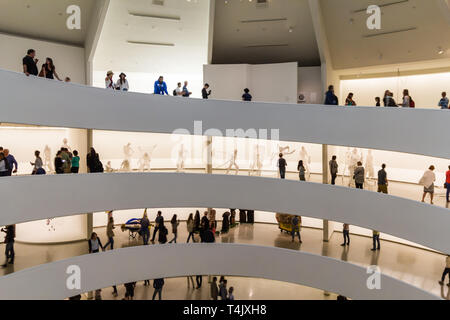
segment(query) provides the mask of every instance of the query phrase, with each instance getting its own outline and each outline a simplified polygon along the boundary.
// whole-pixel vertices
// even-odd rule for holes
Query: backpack
[[[175,90],[177,89],[173,90],[173,96],[177,96],[177,91]]]
[[[410,105],[409,103],[410,107],[411,108],[415,108],[415,104],[414,100],[410,97]]]

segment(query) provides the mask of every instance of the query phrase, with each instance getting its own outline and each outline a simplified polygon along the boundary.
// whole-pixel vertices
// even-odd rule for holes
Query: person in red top
[[[446,194],[446,201],[449,202],[450,202],[449,195],[450,197],[450,165],[449,167],[449,171],[446,172],[446,185],[445,183],[447,191]]]

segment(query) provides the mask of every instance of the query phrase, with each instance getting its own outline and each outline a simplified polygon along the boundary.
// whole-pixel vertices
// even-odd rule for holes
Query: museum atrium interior
[[[339,299],[368,300],[450,300],[450,216],[449,205],[450,179],[449,101],[443,93],[450,92],[450,36],[450,2],[441,0],[0,0],[0,147],[0,187],[2,239],[0,264],[0,299],[63,299],[150,300],[160,292],[165,300],[334,300]],[[213,295],[216,276],[218,293]],[[73,278],[81,271],[81,281]]]

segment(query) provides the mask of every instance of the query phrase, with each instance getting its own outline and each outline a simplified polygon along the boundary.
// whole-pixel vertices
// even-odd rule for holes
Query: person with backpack
[[[415,104],[413,100],[412,99],[409,94],[409,90],[408,89],[404,89],[403,94],[403,98],[401,106],[404,108],[415,108]]]
[[[438,105],[442,110],[448,110],[449,108],[449,100],[446,95],[447,95],[446,92],[442,92],[442,97],[439,102]]]

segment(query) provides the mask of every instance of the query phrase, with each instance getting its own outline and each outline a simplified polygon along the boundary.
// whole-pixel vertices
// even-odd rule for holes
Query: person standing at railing
[[[8,176],[10,167],[9,168],[9,164],[3,152],[0,152],[0,177]]]
[[[442,97],[439,102],[438,105],[442,110],[448,110],[449,108],[449,100],[446,96],[446,92],[442,92]]]
[[[161,95],[169,95],[167,89],[167,85],[164,81],[164,80],[163,76],[160,76],[158,80],[155,82],[154,87],[154,94]]]
[[[204,88],[202,90],[202,98],[205,99],[209,99],[210,94],[211,96],[212,91],[210,90],[208,90],[210,86],[209,85],[207,82],[204,86]]]
[[[325,95],[325,100],[324,104],[327,105],[338,105],[339,103],[339,101],[337,97],[334,92],[334,86],[332,85],[331,84],[328,88],[328,90]]]
[[[114,71],[108,71],[105,80],[105,87],[106,89],[115,90],[115,86],[113,78],[114,73],[112,72]]]
[[[128,91],[129,89],[129,84],[127,78],[126,80],[126,75],[123,73],[122,72],[119,76],[119,80],[117,81],[115,86],[117,90],[122,91]]]
[[[242,100],[246,102],[251,102],[252,100],[252,95],[250,94],[250,90],[247,88],[244,89],[244,94],[242,96]]]
[[[5,245],[6,245],[5,249],[5,253],[6,259],[5,264],[1,267],[6,267],[8,263],[10,264],[14,264],[14,256],[15,258],[14,245],[16,233],[15,230],[15,225],[10,225],[5,228],[1,229],[2,232],[6,233],[6,235],[4,241]]]
[[[347,106],[355,106],[357,105],[355,101],[353,99],[354,94],[353,93],[349,93],[346,99],[345,104]]]
[[[188,85],[188,81],[185,81],[184,84],[182,91],[183,89],[183,93],[182,96],[184,97],[188,97],[189,99],[190,95],[192,95],[192,92],[189,91],[187,87]]]
[[[36,53],[34,49],[29,49],[26,56],[23,59],[23,71],[26,76],[31,76],[29,75],[38,76],[38,69],[37,64],[39,60],[35,58]]]

